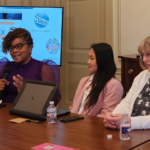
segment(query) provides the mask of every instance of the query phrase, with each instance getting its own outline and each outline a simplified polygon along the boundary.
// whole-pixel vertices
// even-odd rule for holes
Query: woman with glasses
[[[99,43],[97,44],[93,44],[90,49],[89,51],[87,64],[88,64],[89,71],[91,74],[90,76],[82,78],[77,88],[74,99],[72,104],[69,108],[72,113],[75,113],[87,115],[102,117],[108,112],[112,112],[115,107],[120,101],[122,97],[123,93],[123,88],[120,82],[118,81],[114,78],[116,70],[116,66],[114,60],[113,51],[110,45],[106,43]]]
[[[128,114],[131,122],[131,128],[132,130],[137,129],[150,129],[150,36],[149,36],[141,42],[138,48],[138,51],[141,55],[140,64],[143,70],[134,80],[132,85],[127,95],[117,106],[112,113],[109,113],[105,115],[104,122],[105,126],[109,128],[119,128],[120,124],[120,120],[122,119],[123,115],[124,114]]]
[[[9,52],[11,56],[14,61],[6,63],[6,64],[3,68],[0,73],[0,91],[3,91],[3,98],[2,98],[4,102],[13,102],[15,99],[18,93],[21,89],[23,85],[23,83],[26,79],[37,80],[47,81],[51,82],[55,82],[55,77],[52,70],[49,65],[40,61],[33,59],[31,56],[33,45],[33,40],[30,33],[26,30],[21,28],[11,28],[9,32],[4,38],[2,44],[2,51],[5,53]],[[59,91],[57,91],[53,99],[55,103],[56,106],[59,101],[61,96]],[[10,73],[8,74],[8,78],[6,79],[3,78],[5,68],[9,68],[10,69]]]

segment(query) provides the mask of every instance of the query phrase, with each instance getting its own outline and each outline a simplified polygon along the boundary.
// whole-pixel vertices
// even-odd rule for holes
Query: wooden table
[[[148,141],[144,143],[135,148],[132,149],[134,150],[149,150],[150,148],[150,141]]]
[[[128,141],[121,141],[119,138],[119,130],[114,130],[105,128],[103,124],[103,119],[101,118],[89,116],[85,116],[85,118],[81,120],[65,123],[59,121],[60,117],[58,119],[56,124],[49,124],[45,121],[42,123],[25,122],[18,124],[9,122],[10,119],[18,118],[20,116],[14,116],[16,115],[9,114],[10,104],[7,104],[8,107],[0,108],[0,150],[28,150],[32,147],[46,142],[64,146],[69,147],[85,150],[122,150],[126,150],[139,144],[149,139],[150,139],[150,130],[138,130],[132,132],[132,139]],[[106,139],[108,134],[112,134],[113,138],[110,140]],[[77,114],[69,114],[68,116],[73,116]]]

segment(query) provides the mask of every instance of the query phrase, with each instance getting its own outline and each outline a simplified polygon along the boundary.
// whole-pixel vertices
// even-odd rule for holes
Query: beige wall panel
[[[121,63],[119,62],[121,62],[118,58],[118,57],[120,54],[120,0],[113,0],[113,17],[112,21],[113,25],[113,34],[112,32],[113,36],[113,46],[115,61],[118,69],[119,66],[119,68],[121,67]]]
[[[0,5],[2,6],[6,5],[6,1],[4,0],[0,0]]]
[[[88,56],[89,48],[88,51],[84,53],[80,52],[76,53],[77,52],[72,53],[70,52],[66,53],[67,61],[68,62],[72,62],[85,63],[86,64],[88,60]]]
[[[23,4],[23,0],[6,0],[6,2],[5,2],[7,6],[22,6]]]
[[[0,0],[0,5],[2,6],[6,6],[4,5],[9,6],[30,6],[31,0]]]
[[[113,48],[113,1],[111,0],[105,0],[106,4],[105,3],[106,7],[105,5],[106,11],[106,42],[112,46]]]
[[[23,6],[31,6],[31,0],[23,0]]]
[[[46,0],[31,0],[31,6],[46,6]]]
[[[141,40],[150,35],[148,31],[149,31],[149,26],[150,22],[149,15],[149,9],[150,1],[148,0],[143,0],[145,1],[139,0],[113,0],[113,47],[115,51],[115,58],[117,66],[117,68],[120,68],[121,66],[121,62],[118,58],[118,62],[117,59],[118,55],[128,55],[138,53],[137,50],[137,48]]]
[[[119,81],[121,82],[121,68],[117,68],[117,70],[115,74],[115,78]]]
[[[46,0],[46,6],[56,7],[60,7],[60,1],[62,0]]]
[[[79,83],[79,82],[81,79],[81,74],[82,76],[83,77],[88,76],[89,72],[88,71],[87,65],[86,64],[72,63],[68,63],[67,65],[67,69],[68,75],[66,76],[68,76],[67,80],[68,86],[67,85],[68,89],[68,94],[66,94],[70,97],[67,98],[70,102],[71,104],[74,97],[75,93],[75,92]]]
[[[113,1],[112,6],[112,42],[115,61],[117,67],[116,78],[120,81],[121,81],[121,59],[120,59],[117,57],[121,55],[121,44],[120,46],[121,42],[120,43],[121,39],[121,28],[120,24],[121,20],[121,6],[120,8],[121,4],[121,1],[119,0],[113,0],[112,3]],[[119,69],[120,71],[118,71]]]
[[[149,31],[150,27],[150,16],[149,18],[150,10],[149,8],[150,4],[150,0],[121,0],[121,6],[120,4],[121,10],[121,23],[120,21],[121,29],[121,55],[125,55],[138,53],[137,50],[137,48],[141,40],[142,40],[148,36],[150,35]]]
[[[56,7],[60,7],[60,0],[0,0],[0,5],[15,6],[43,6]]]
[[[96,42],[106,42],[106,0],[100,0],[99,3],[98,11],[99,15],[97,19],[99,20],[99,25],[98,26],[97,33],[98,41]]]
[[[97,38],[99,33],[97,32],[99,25],[100,20],[98,19],[99,17],[98,8],[97,6],[101,4],[97,1],[85,1],[81,2],[77,1],[70,1],[69,4],[69,30],[70,48],[78,49],[82,49],[89,48],[89,46],[93,43],[98,42],[98,40]]]

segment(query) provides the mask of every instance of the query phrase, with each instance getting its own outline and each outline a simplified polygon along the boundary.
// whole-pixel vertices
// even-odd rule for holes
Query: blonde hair
[[[141,41],[138,47],[138,51],[141,55],[142,53],[144,48],[146,47],[150,47],[150,36],[147,37],[147,38]],[[143,61],[142,57],[140,60],[140,65],[143,70],[146,70],[147,68],[144,62]],[[150,51],[149,52],[150,54]]]

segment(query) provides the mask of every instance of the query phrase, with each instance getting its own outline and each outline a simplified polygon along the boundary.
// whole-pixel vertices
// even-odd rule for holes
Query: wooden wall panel
[[[84,3],[77,1],[78,2],[70,1],[69,4],[69,29],[70,45],[70,49],[88,49],[90,45],[94,43],[99,41],[98,37],[97,39],[99,32],[98,34],[97,30],[100,26],[99,14],[97,5],[100,3],[93,1],[82,2]]]
[[[31,6],[46,6],[46,0],[31,0]]]
[[[5,6],[22,6],[23,4],[23,0],[6,0],[5,4],[7,5]]]

